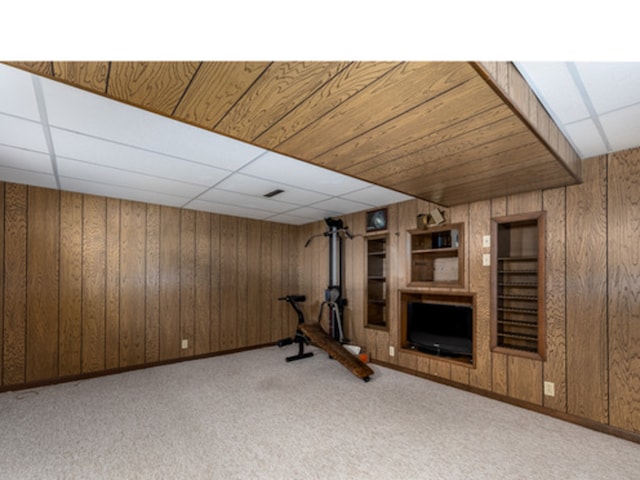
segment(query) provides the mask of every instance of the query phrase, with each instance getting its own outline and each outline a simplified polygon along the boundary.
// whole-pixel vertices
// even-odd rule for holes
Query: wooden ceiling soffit
[[[512,63],[500,62],[10,62],[14,66],[264,148],[337,171],[441,205],[453,205],[536,189],[577,183],[580,179],[580,160]]]

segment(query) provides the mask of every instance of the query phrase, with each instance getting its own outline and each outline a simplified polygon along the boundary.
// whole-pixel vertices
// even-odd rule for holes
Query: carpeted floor
[[[313,358],[287,364],[283,359],[297,348],[293,345],[283,349],[273,347],[25,391],[0,393],[0,479],[9,479],[513,479],[640,479],[640,445],[593,431],[506,404],[374,365],[375,373],[369,383],[362,382],[319,350]]]

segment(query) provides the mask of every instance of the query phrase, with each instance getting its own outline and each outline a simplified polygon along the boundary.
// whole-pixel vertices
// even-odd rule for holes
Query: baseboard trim
[[[571,414],[555,410],[542,406],[475,387],[414,370],[394,364],[372,359],[371,363],[378,365],[452,387],[499,401],[539,413],[602,433],[640,444],[640,434],[639,434]]]
[[[263,348],[276,345],[276,343],[269,343],[259,345],[232,349],[204,354],[165,360],[124,367],[110,369],[87,373],[49,379],[12,385],[4,385],[0,387],[0,393],[24,390],[65,383],[79,381],[138,370],[172,364],[195,360],[215,357]]]

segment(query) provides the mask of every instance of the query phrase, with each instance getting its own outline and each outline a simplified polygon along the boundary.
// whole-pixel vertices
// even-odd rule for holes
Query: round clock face
[[[386,225],[386,219],[383,211],[378,211],[373,214],[372,219],[372,223],[375,228],[378,229],[384,228]]]

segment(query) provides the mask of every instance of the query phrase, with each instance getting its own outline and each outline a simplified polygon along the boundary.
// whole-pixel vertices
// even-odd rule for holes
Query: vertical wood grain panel
[[[491,365],[492,373],[492,377],[491,384],[493,392],[507,396],[508,385],[507,356],[500,353],[491,353],[492,361]],[[507,197],[500,197],[491,200],[491,216],[496,217],[507,216]],[[495,242],[498,240],[492,237],[491,241]],[[496,321],[495,317],[490,319],[491,322]]]
[[[194,346],[195,314],[195,211],[191,210],[180,210],[181,221],[180,242],[180,340],[187,340],[187,349],[180,349],[180,357],[192,356],[195,350]]]
[[[94,196],[85,196],[83,207],[82,272],[82,372],[87,373],[99,371],[105,369],[105,346],[106,282],[107,278],[106,261],[106,237],[106,198]]]
[[[210,352],[216,352],[220,351],[220,319],[221,313],[220,309],[221,305],[220,299],[221,293],[221,259],[221,238],[220,215],[212,214],[211,217],[211,297],[210,344]]]
[[[26,270],[27,260],[27,186],[6,183],[5,190],[5,245],[4,266],[5,275],[4,296],[4,374],[3,385],[13,385],[23,383],[25,379],[27,282]]]
[[[545,292],[546,308],[546,361],[544,365],[544,380],[555,382],[555,396],[544,396],[544,406],[561,411],[566,411],[566,264],[566,215],[565,188],[546,190],[543,194],[544,209],[546,213],[545,229],[546,228]]]
[[[248,244],[247,235],[248,233],[247,218],[239,218],[237,221],[237,261],[236,265],[237,269],[236,304],[236,348],[247,347],[247,303],[249,300],[247,296],[247,285],[248,281],[247,268],[247,252]]]
[[[180,210],[169,207],[160,207],[160,333],[159,354],[161,360],[165,360],[179,358],[180,354],[180,230]]]
[[[194,354],[201,355],[210,352],[211,334],[211,268],[212,264],[211,259],[211,214],[204,212],[196,212],[195,237],[195,301]]]
[[[483,247],[482,239],[484,235],[491,235],[491,201],[486,201],[471,203],[470,208],[468,230],[465,242],[468,248],[467,262],[469,266],[469,290],[476,293],[474,313],[475,313],[474,339],[475,357],[475,367],[470,373],[470,385],[487,390],[491,390],[491,369],[490,334],[491,330],[490,315],[490,291],[490,267],[482,265],[482,255],[490,253],[490,248]]]
[[[272,249],[271,256],[271,266],[270,270],[272,278],[272,289],[269,301],[272,306],[271,329],[269,341],[275,341],[290,333],[284,332],[282,326],[284,314],[284,307],[291,308],[290,306],[281,301],[277,301],[278,298],[288,294],[283,291],[282,272],[282,265],[281,261],[282,255],[282,225],[273,223],[271,230],[271,245]]]
[[[28,192],[27,268],[27,319],[26,382],[55,378],[58,374],[59,336],[59,246],[60,196],[59,191],[33,187],[29,187]]]
[[[247,345],[257,345],[265,343],[261,336],[261,303],[260,299],[263,286],[263,280],[261,276],[261,259],[260,255],[261,233],[261,222],[257,221],[248,221],[247,244],[247,294]]]
[[[142,364],[145,359],[145,250],[146,208],[144,204],[122,200],[121,205],[120,262],[120,305],[119,366],[123,367]]]
[[[607,204],[606,164],[602,156],[583,161],[583,184],[567,188],[567,229],[566,244],[567,266],[567,377],[568,412],[583,417],[604,423],[608,422],[608,410],[607,307],[607,260],[606,256],[607,234],[606,220]]]
[[[507,364],[508,372],[508,396],[539,405],[542,405],[542,362],[537,360],[515,356],[508,356]]]
[[[157,205],[147,205],[146,213],[145,262],[146,275],[145,294],[145,362],[155,362],[159,360],[159,350],[160,282],[159,278],[160,260],[160,207]]]
[[[608,175],[609,181],[609,224],[608,238],[609,280],[608,278],[609,335],[610,424],[633,432],[640,432],[640,293],[640,256],[638,248],[640,241],[640,149],[610,154]]]
[[[272,250],[271,245],[272,237],[271,233],[273,224],[265,222],[261,224],[261,242],[260,246],[261,256],[261,277],[263,281],[262,289],[260,297],[261,311],[261,318],[260,325],[262,341],[266,342],[270,341],[271,337],[272,308],[273,286],[273,277],[271,273],[271,268]],[[293,335],[293,331],[286,332],[284,336]]]
[[[59,373],[61,377],[82,373],[81,359],[82,337],[82,256],[83,195],[75,193],[61,192],[60,223],[60,291],[59,314],[60,321],[59,354]]]
[[[220,296],[220,347],[222,351],[236,348],[237,296],[237,218],[228,216],[221,216],[220,222],[221,236],[220,243],[221,247],[220,270],[221,277]]]
[[[110,369],[119,367],[120,356],[119,352],[120,342],[120,200],[107,198],[106,227],[106,262],[107,268],[106,291],[105,343],[105,368]]]
[[[282,277],[281,290],[282,293],[274,295],[273,301],[280,305],[281,310],[280,323],[280,334],[274,341],[287,336],[291,330],[289,327],[293,317],[288,310],[292,309],[283,302],[277,300],[280,297],[292,293],[292,288],[290,284],[289,271],[288,267],[290,247],[290,238],[289,236],[290,226],[285,224],[281,224],[281,233],[282,237],[281,250],[279,258],[281,269],[281,279]]]

